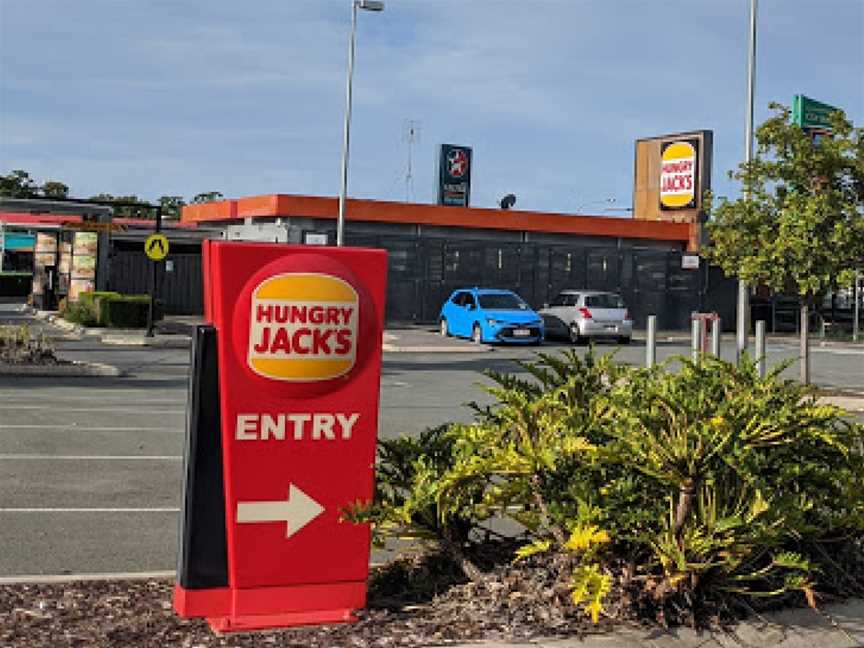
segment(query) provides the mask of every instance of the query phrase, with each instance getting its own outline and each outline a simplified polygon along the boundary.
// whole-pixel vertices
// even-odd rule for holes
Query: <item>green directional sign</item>
[[[793,121],[804,130],[830,130],[831,127],[829,119],[830,114],[839,110],[835,107],[809,98],[803,95],[795,95],[793,102]]]

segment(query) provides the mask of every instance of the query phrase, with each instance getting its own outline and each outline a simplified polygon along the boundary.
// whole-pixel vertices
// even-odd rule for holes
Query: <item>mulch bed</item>
[[[626,596],[616,596],[609,606],[608,615],[596,626],[569,601],[566,583],[563,588],[554,564],[535,561],[514,566],[502,565],[485,575],[481,583],[465,582],[445,562],[435,558],[408,560],[377,571],[370,580],[369,606],[358,613],[359,622],[350,624],[216,636],[204,620],[183,621],[172,612],[172,580],[125,581],[95,581],[66,584],[19,584],[0,587],[0,646],[21,648],[78,646],[92,648],[182,646],[188,648],[274,646],[286,648],[412,648],[453,645],[475,640],[513,640],[574,636],[608,631],[616,624],[636,620],[636,613],[626,602]]]
[[[65,584],[19,584],[0,586],[0,648],[124,647],[245,648],[268,646],[287,648],[415,648],[461,644],[475,640],[520,641],[584,636],[626,627],[658,628],[681,625],[730,629],[737,619],[753,613],[803,603],[803,596],[792,596],[769,602],[743,602],[739,597],[694,601],[671,595],[659,606],[648,581],[627,578],[624,564],[613,572],[613,587],[597,626],[593,624],[582,609],[572,605],[566,576],[573,565],[559,554],[536,556],[518,564],[500,560],[508,548],[504,546],[477,582],[467,581],[452,563],[438,555],[408,556],[372,572],[367,609],[358,612],[358,623],[216,636],[204,620],[181,620],[172,610],[173,580],[88,581]],[[864,595],[858,576],[864,572],[864,559],[854,547],[848,557],[838,556],[838,573],[829,575],[836,587],[821,603],[848,595]]]

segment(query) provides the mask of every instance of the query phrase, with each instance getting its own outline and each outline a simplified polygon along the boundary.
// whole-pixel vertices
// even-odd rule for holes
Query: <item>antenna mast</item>
[[[410,202],[415,198],[413,168],[413,154],[414,144],[420,141],[420,137],[421,125],[419,121],[413,120],[406,120],[403,124],[403,129],[402,140],[407,143],[408,152],[405,179],[405,201]]]

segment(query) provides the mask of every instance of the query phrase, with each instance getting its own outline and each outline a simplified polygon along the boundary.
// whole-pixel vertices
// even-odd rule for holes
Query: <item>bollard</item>
[[[860,281],[861,277],[859,272],[856,272],[855,278],[853,296],[854,294],[854,307],[853,330],[853,342],[857,342],[859,338],[859,316],[860,310],[859,306],[860,300]]]
[[[766,328],[766,324],[764,320],[758,320],[756,323],[756,332],[755,349],[758,375],[762,378],[765,378],[766,374],[765,336]]]
[[[656,315],[649,315],[647,321],[646,361],[646,367],[649,368],[653,367],[656,361]]]
[[[711,339],[711,352],[715,357],[720,358],[721,354],[721,336],[722,322],[720,318],[716,318],[712,320]]]
[[[699,362],[701,351],[702,325],[702,321],[698,319],[693,319],[691,323],[691,356],[694,363]]]

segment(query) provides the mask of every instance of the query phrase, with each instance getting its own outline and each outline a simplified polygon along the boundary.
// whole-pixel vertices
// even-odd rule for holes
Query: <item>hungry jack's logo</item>
[[[661,209],[689,208],[694,206],[696,194],[696,176],[697,154],[694,142],[683,140],[664,145],[661,156],[660,197]]]
[[[295,382],[313,382],[331,379],[347,374],[356,362],[359,321],[359,298],[354,288],[341,278],[321,273],[287,273],[270,277],[259,284],[252,293],[250,325],[247,360],[249,367],[258,375],[275,380]]]

